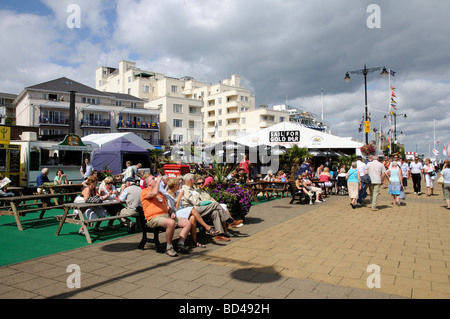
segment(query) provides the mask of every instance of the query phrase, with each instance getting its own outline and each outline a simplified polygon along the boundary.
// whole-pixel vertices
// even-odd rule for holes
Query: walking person
[[[429,158],[425,158],[425,164],[423,168],[423,172],[425,179],[427,190],[427,195],[428,197],[433,195],[434,191],[434,183],[436,176],[435,166],[432,164]]]
[[[360,186],[360,188],[358,192],[357,206],[362,206],[363,200],[366,198],[367,194],[366,189],[366,185],[365,183],[361,183]],[[366,174],[365,172],[367,165],[363,162],[362,161],[362,157],[358,155],[356,163],[357,165],[357,171],[358,169],[360,179]]]
[[[410,165],[410,175],[412,179],[413,182],[414,194],[420,195],[421,193],[421,181],[423,174],[423,168],[422,164],[419,160],[418,156],[415,156],[414,160]]]
[[[445,160],[444,163],[443,170],[441,171],[441,175],[442,173],[444,179],[443,188],[444,200],[446,200],[447,205],[446,209],[449,210],[450,210],[450,160]]]
[[[393,202],[393,206],[397,206],[396,205],[400,206],[400,195],[401,189],[403,186],[403,182],[401,169],[399,169],[397,161],[393,161],[391,164],[390,168],[386,171],[386,175],[388,178],[389,185],[388,186],[388,193],[391,194]]]
[[[378,211],[377,205],[377,201],[381,186],[383,185],[386,171],[385,167],[382,163],[377,160],[379,159],[369,154],[369,161],[370,161],[367,165],[366,172],[369,176],[371,180],[371,183],[369,187],[371,198],[371,205],[372,211]],[[382,156],[379,157],[382,159]]]
[[[357,163],[352,161],[351,168],[346,174],[347,184],[348,193],[350,198],[350,204],[354,210],[356,205],[356,201],[358,197],[359,190],[361,189],[361,183],[360,174],[358,170],[357,169]]]

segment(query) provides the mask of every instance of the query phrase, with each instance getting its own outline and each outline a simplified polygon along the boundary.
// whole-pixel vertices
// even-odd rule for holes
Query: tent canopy
[[[294,145],[298,145],[300,147],[305,147],[309,149],[355,149],[356,153],[360,152],[360,148],[363,144],[355,141],[315,130],[290,122],[283,122],[253,133],[250,133],[237,139],[235,141],[251,147],[264,144],[272,147],[276,145],[285,146],[286,148],[290,148]]]
[[[93,149],[101,148],[114,141],[118,139],[123,138],[144,149],[154,149],[155,147],[138,136],[131,132],[126,133],[113,133],[97,134],[93,134],[82,137],[82,141],[86,144],[92,145]]]
[[[150,156],[147,150],[134,144],[125,138],[122,137],[109,143],[105,146],[94,151],[92,157],[91,162],[95,170],[101,171],[108,167],[115,175],[122,173],[122,169],[126,167],[125,162],[129,160],[134,164],[141,163],[143,168],[150,167]]]

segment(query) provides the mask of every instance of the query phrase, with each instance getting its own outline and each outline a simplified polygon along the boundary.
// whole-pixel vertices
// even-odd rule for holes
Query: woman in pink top
[[[319,181],[322,182],[324,182],[325,188],[329,188],[331,194],[331,189],[333,185],[331,181],[330,180],[332,177],[329,171],[329,168],[325,166],[319,177]]]

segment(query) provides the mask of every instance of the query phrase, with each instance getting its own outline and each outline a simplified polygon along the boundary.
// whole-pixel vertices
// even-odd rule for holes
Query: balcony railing
[[[160,146],[164,145],[164,140],[162,139],[151,139],[153,138],[149,139],[148,138],[147,142],[155,146]]]
[[[88,127],[110,127],[111,121],[109,120],[104,119],[102,120],[88,120],[82,119],[81,122],[81,126]]]
[[[69,125],[69,120],[68,116],[39,116],[39,122],[41,125],[44,124],[65,125]]]
[[[127,122],[122,121],[118,123],[117,128],[120,129],[133,129],[152,130],[159,130],[159,123],[151,122],[131,122],[125,121]]]

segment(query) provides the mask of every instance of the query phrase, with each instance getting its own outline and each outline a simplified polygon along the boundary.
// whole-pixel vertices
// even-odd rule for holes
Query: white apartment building
[[[158,73],[139,69],[134,62],[120,61],[118,69],[103,66],[98,68],[96,72],[96,86],[99,91],[104,91],[127,93],[148,101],[144,107],[161,111],[161,136],[168,145],[174,142],[196,142],[201,141],[206,144],[232,140],[240,136],[257,131],[268,126],[289,120],[289,112],[255,107],[255,96],[241,86],[241,77],[233,74],[230,79],[226,79],[216,84],[207,85],[190,77],[176,78],[168,77]]]
[[[145,101],[134,96],[126,94],[106,92],[101,92],[85,85],[64,77],[50,81],[27,87],[18,95],[14,102],[16,113],[16,125],[39,127],[39,134],[42,139],[60,139],[69,133],[70,99],[70,91],[75,91],[75,122],[74,133],[82,137],[91,134],[127,132],[132,132],[154,145],[161,145],[159,122],[159,112],[155,110],[149,110],[144,108]]]

